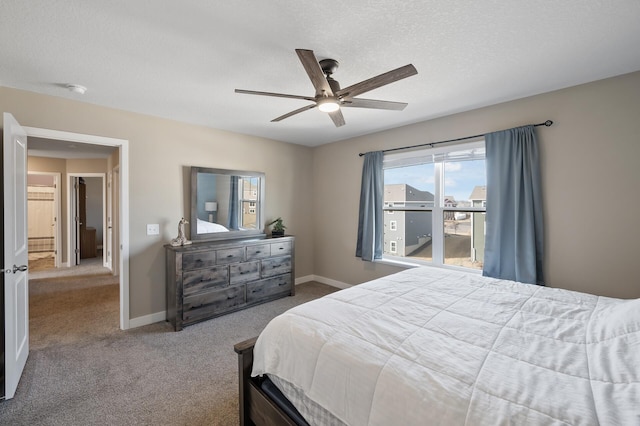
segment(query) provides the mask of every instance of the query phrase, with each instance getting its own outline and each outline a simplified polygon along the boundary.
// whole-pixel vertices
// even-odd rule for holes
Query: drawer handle
[[[234,256],[230,254],[231,255],[227,255],[227,258],[231,258]]]
[[[255,254],[259,254],[262,252],[259,250],[255,252]]]
[[[280,247],[279,250],[283,250],[284,248],[285,247]]]

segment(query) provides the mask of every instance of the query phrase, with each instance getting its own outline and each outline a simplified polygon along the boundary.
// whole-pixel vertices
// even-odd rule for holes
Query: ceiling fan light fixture
[[[340,105],[337,99],[333,98],[326,98],[319,100],[317,103],[318,109],[323,112],[328,112],[326,113],[334,112],[340,109]]]
[[[239,89],[234,90],[238,93],[286,98],[303,100],[313,102],[275,118],[270,122],[278,122],[303,112],[317,108],[322,112],[326,112],[337,128],[346,124],[341,109],[343,107],[376,109],[401,111],[406,107],[406,103],[357,98],[356,96],[379,88],[411,76],[417,74],[415,67],[411,64],[395,69],[341,89],[339,83],[331,77],[338,67],[338,61],[331,59],[323,59],[319,61],[312,50],[304,49],[295,49],[298,56],[315,90],[315,97]]]

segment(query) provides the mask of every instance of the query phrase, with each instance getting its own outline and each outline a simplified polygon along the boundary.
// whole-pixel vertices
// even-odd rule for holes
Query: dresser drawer
[[[227,287],[220,290],[215,290],[184,298],[183,301],[183,320],[189,322],[223,313],[235,307],[245,304],[245,285]]]
[[[206,252],[187,253],[183,254],[183,270],[196,269],[206,268],[207,267],[216,265],[216,251],[208,251]]]
[[[274,256],[290,255],[292,251],[292,246],[290,241],[285,241],[287,242],[272,243],[271,246],[271,255]]]
[[[260,264],[259,260],[254,262],[249,262],[229,265],[229,276],[231,284],[249,281],[256,280],[260,278]]]
[[[236,247],[238,248],[222,249],[216,251],[217,255],[217,264],[227,264],[240,262],[244,261],[244,247]]]
[[[283,275],[276,277],[262,280],[247,284],[247,295],[246,293],[247,303],[251,303],[272,297],[277,295],[290,294],[292,286],[291,275]]]
[[[183,272],[183,295],[186,296],[205,290],[228,285],[229,272],[227,266],[217,266],[211,268],[187,271]]]
[[[263,259],[261,265],[261,277],[265,278],[287,273],[290,272],[292,267],[291,262],[291,256],[283,256],[267,259]]]
[[[246,260],[254,260],[266,258],[271,256],[271,244],[261,244],[259,245],[251,246],[247,247],[247,253]]]

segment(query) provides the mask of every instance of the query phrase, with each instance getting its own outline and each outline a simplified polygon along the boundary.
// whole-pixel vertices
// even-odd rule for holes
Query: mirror
[[[191,167],[191,210],[190,227],[192,240],[210,240],[236,238],[263,234],[264,208],[264,197],[265,175],[259,172],[239,171],[198,167]]]

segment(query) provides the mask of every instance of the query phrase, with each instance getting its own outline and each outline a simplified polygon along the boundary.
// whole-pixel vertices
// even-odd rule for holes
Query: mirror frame
[[[190,232],[191,240],[196,241],[209,241],[253,237],[266,237],[263,228],[240,230],[230,230],[227,232],[218,232],[202,234],[197,234],[197,179],[198,173],[207,173],[220,175],[248,177],[256,177],[260,178],[259,191],[259,199],[256,222],[258,226],[263,226],[265,210],[265,174],[261,172],[232,170],[191,166],[191,186],[190,184],[191,193]]]

